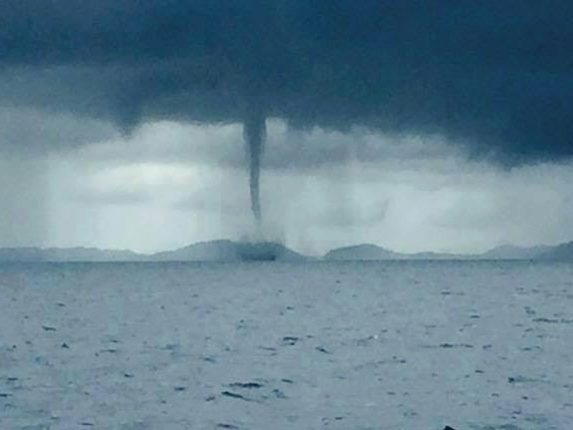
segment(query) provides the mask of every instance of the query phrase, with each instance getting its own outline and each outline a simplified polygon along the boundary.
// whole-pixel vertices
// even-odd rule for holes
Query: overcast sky
[[[399,251],[477,252],[506,242],[521,245],[550,244],[573,240],[573,52],[573,6],[570,1],[515,2],[335,0],[293,1],[158,1],[102,0],[98,2],[5,0],[0,5],[0,246],[91,246],[132,249],[147,252],[178,247],[201,240],[249,238],[253,232],[243,127],[254,104],[267,122],[267,140],[263,155],[261,194],[265,235],[306,253],[319,254],[334,246],[370,242]]]

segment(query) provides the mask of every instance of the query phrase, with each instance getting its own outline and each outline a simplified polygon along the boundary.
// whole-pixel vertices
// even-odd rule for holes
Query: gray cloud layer
[[[422,1],[344,0],[165,0],[159,1],[111,0],[88,1],[74,0],[4,0],[0,4],[0,103],[9,107],[22,106],[109,120],[128,131],[144,119],[161,118],[207,122],[245,121],[247,106],[255,101],[268,116],[282,118],[295,127],[319,126],[343,130],[356,125],[392,132],[441,134],[454,141],[464,142],[475,156],[494,154],[499,161],[510,164],[567,157],[573,155],[573,4],[570,0],[514,1],[426,0]]]

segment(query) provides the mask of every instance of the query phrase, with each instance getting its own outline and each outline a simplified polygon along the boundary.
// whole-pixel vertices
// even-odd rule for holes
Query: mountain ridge
[[[279,243],[273,242],[236,242],[225,239],[195,243],[173,250],[162,251],[150,254],[137,253],[129,250],[115,250],[86,247],[57,248],[53,247],[46,248],[36,247],[10,247],[0,248],[0,262],[135,262],[198,261],[302,261],[310,258],[296,252]]]
[[[537,260],[543,261],[554,260],[573,261],[573,241],[551,246],[542,246],[522,247],[511,245],[500,245],[480,254],[460,254],[433,252],[401,253],[373,244],[368,243],[334,248],[321,257],[310,257],[299,253],[277,242],[244,242],[221,239],[195,243],[180,248],[148,254],[139,253],[129,250],[101,249],[93,247],[48,248],[34,247],[8,247],[0,248],[0,262],[138,262],[195,261],[215,262],[234,261],[309,261],[313,260],[334,261],[373,261],[396,260]]]
[[[324,260],[353,261],[384,260],[506,260],[573,260],[573,242],[567,242],[553,246],[541,245],[529,247],[521,247],[513,245],[503,245],[495,247],[482,253],[474,254],[462,254],[433,252],[401,253],[389,250],[380,246],[371,244],[366,244],[342,247],[331,250],[325,254]]]

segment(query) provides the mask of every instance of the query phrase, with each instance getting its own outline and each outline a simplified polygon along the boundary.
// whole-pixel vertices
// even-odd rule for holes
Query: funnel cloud
[[[244,124],[244,130],[243,132],[246,145],[249,170],[249,185],[252,211],[256,224],[257,229],[260,230],[262,215],[260,192],[261,159],[263,154],[266,135],[266,120],[262,107],[255,103],[249,107]]]

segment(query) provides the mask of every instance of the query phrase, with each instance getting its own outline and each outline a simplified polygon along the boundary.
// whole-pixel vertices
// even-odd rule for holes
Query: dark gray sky
[[[3,170],[1,244],[89,244],[150,250],[180,245],[197,240],[246,234],[251,226],[241,128],[253,103],[267,116],[269,142],[264,154],[263,199],[268,233],[304,251],[318,252],[330,246],[359,241],[377,242],[401,250],[440,249],[470,251],[506,242],[522,243],[555,242],[573,238],[570,183],[573,140],[573,4],[569,1],[422,1],[340,0],[158,1],[4,0],[0,7],[0,153],[7,170]]]

